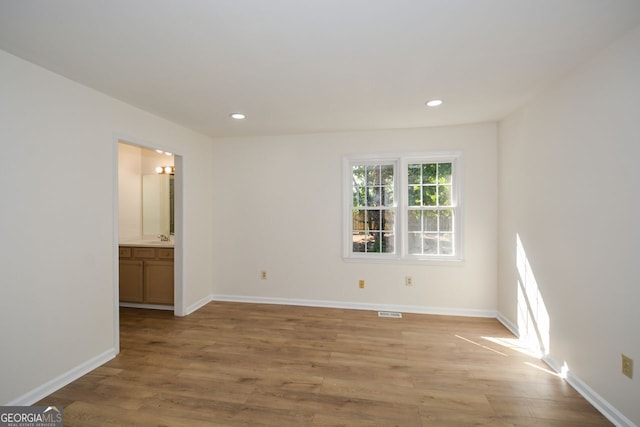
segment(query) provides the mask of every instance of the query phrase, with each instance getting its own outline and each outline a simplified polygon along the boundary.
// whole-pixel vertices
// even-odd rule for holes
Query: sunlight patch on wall
[[[550,319],[535,277],[519,235],[516,233],[516,265],[518,273],[518,281],[517,286],[518,292],[517,303],[518,317],[517,321],[520,338],[528,347],[538,350],[540,357],[549,354],[550,336]]]

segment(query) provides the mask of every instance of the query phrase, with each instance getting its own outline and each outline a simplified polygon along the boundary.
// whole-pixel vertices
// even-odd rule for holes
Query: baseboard
[[[112,348],[94,357],[63,374],[42,385],[10,402],[6,403],[6,406],[29,406],[49,395],[86,374],[102,365],[115,357],[117,353],[115,349]]]
[[[498,311],[496,316],[497,320],[505,326],[514,336],[519,338],[520,336],[519,329],[517,326],[501,313]]]
[[[209,295],[205,297],[187,307],[186,308],[185,312],[185,316],[190,314],[196,311],[205,305],[212,301],[212,295]]]
[[[495,310],[464,309],[433,307],[380,304],[319,300],[297,299],[241,296],[237,295],[211,295],[210,300],[215,301],[240,302],[267,304],[275,304],[316,307],[350,309],[378,311],[389,311],[420,314],[430,314],[456,316],[496,318],[496,314]]]
[[[618,427],[637,427],[637,425],[630,420],[583,381],[570,371],[563,373],[563,364],[557,359],[552,356],[548,355],[541,358],[551,369],[560,374],[564,374],[565,380],[581,395],[599,411],[611,422]]]

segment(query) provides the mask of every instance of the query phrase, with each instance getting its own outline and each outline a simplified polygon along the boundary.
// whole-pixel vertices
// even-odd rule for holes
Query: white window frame
[[[419,263],[459,262],[464,260],[463,205],[462,192],[463,170],[462,151],[440,151],[415,153],[350,155],[343,158],[343,200],[343,260],[348,261]],[[432,255],[410,254],[408,246],[409,239],[408,224],[408,165],[414,163],[448,163],[452,163],[452,208],[454,212],[453,231],[453,244],[455,249],[453,255]],[[394,205],[395,210],[394,227],[394,253],[353,252],[353,167],[359,165],[381,165],[383,164],[394,164]]]

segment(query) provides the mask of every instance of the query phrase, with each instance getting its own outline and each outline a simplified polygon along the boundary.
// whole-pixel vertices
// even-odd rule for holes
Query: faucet
[[[161,241],[166,242],[170,241],[170,237],[171,236],[162,234],[159,236],[160,240]]]

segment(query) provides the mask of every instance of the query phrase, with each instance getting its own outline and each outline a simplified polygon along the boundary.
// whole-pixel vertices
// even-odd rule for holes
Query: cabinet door
[[[131,302],[142,303],[144,300],[143,285],[143,262],[135,260],[120,260],[119,265],[119,299],[123,302]]]
[[[160,261],[152,260],[144,262],[144,280],[145,302],[151,304],[159,304],[174,305],[174,265],[173,261]]]

